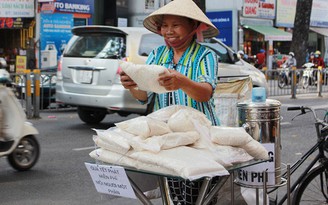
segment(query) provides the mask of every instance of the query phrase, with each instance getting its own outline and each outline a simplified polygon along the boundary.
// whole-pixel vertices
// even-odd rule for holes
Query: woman
[[[141,90],[135,89],[137,85],[123,71],[121,74],[121,81],[123,86],[130,91],[134,97],[143,103],[148,103],[155,97],[154,111],[172,105],[184,105],[192,107],[202,112],[211,120],[213,125],[219,125],[219,121],[215,113],[214,105],[212,97],[217,81],[218,58],[216,54],[209,49],[199,44],[196,40],[195,36],[197,36],[198,40],[202,40],[202,36],[207,37],[217,36],[219,32],[216,28],[192,0],[175,0],[162,7],[148,16],[144,21],[144,26],[151,31],[164,37],[166,44],[152,51],[147,60],[146,64],[154,64],[161,65],[169,69],[169,73],[160,75],[158,79],[160,85],[170,92],[162,94],[148,93]],[[172,199],[175,204],[195,204],[201,183],[201,180],[191,182],[186,180],[168,179]],[[217,179],[213,179],[213,185]]]

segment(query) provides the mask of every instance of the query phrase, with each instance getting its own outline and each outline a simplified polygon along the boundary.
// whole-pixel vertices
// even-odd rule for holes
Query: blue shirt
[[[161,65],[167,68],[173,69],[181,73],[189,78],[194,81],[198,82],[202,82],[209,83],[212,87],[213,93],[216,87],[217,82],[218,56],[212,51],[206,47],[197,43],[196,41],[193,41],[191,45],[186,50],[177,64],[173,64],[173,49],[166,46],[161,46],[151,52],[146,62],[148,64],[154,64]],[[206,102],[199,102],[191,98],[182,90],[178,88],[178,90],[166,93],[156,95],[154,107],[154,111],[172,105],[183,105],[192,107],[202,112],[206,115],[209,120],[211,120],[213,125],[220,125],[219,120],[215,112],[214,102],[212,98]],[[153,97],[154,93],[149,93],[148,96],[149,101]]]

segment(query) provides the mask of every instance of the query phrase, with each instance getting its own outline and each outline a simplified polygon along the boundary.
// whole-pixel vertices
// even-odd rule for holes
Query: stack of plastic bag
[[[178,176],[187,179],[192,180],[206,176],[211,177],[216,176],[229,175],[227,168],[235,163],[244,162],[253,159],[267,159],[267,152],[263,146],[256,141],[241,128],[233,128],[213,126],[204,114],[192,108],[185,106],[175,105],[154,112],[146,116],[142,116],[114,124],[117,125],[107,130],[95,130],[97,134],[93,138],[98,148],[91,152],[90,156],[95,159],[107,163],[140,170],[174,176]]]

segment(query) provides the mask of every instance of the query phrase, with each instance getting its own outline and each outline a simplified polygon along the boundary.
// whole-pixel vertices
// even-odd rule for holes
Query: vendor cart
[[[205,177],[200,190],[199,195],[195,204],[196,205],[205,205],[209,203],[213,198],[217,196],[218,193],[221,188],[229,178],[229,175],[224,176],[220,176],[218,181],[214,187],[210,191],[209,188],[211,183],[212,177]],[[183,179],[177,176],[173,176],[161,173],[157,173],[146,170],[137,169],[129,167],[123,167],[125,171],[129,172],[133,172],[138,174],[142,174],[144,176],[156,176],[157,180],[161,193],[161,199],[163,205],[170,205],[171,201],[169,195],[169,190],[167,186],[167,178],[178,178]],[[150,199],[149,200],[138,183],[134,180],[128,176],[128,179],[135,194],[142,204],[147,205],[151,205],[153,204]],[[249,160],[251,161],[236,164],[228,169],[229,173],[233,175],[234,172],[239,169],[261,163],[267,160]],[[231,187],[231,204],[234,205],[234,188],[233,183],[234,177],[230,177],[232,186]]]

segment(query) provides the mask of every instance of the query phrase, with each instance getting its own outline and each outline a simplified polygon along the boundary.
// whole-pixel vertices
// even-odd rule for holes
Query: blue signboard
[[[94,13],[94,0],[56,0],[54,3],[56,13],[57,12],[75,13],[92,14]]]
[[[232,40],[232,33],[233,29],[232,22],[232,11],[218,11],[216,12],[206,12],[207,17],[208,17],[215,26],[219,29],[220,33],[217,37],[219,39],[225,44],[231,47],[233,43]]]
[[[73,14],[62,14],[57,13],[53,14],[41,14],[40,38],[40,63],[39,68],[49,67],[53,67],[57,66],[57,62],[61,54],[61,52],[68,42],[72,35],[71,30],[73,27]]]

